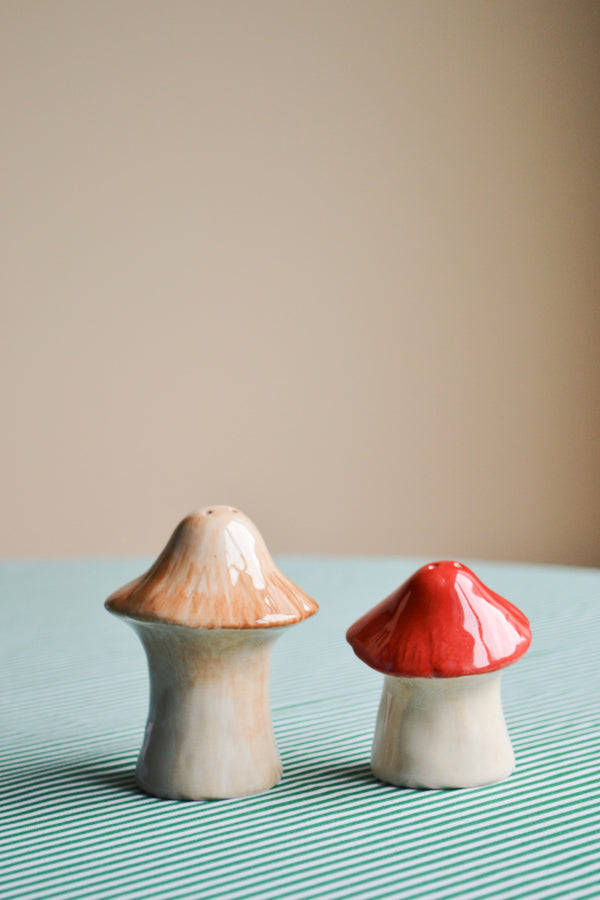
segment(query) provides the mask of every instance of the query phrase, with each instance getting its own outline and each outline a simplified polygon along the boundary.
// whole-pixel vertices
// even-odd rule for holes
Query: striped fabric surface
[[[280,558],[281,569],[319,601],[321,613],[283,635],[275,646],[271,693],[275,727],[284,765],[283,782],[263,795],[237,800],[192,803],[159,800],[137,792],[133,772],[145,722],[148,689],[145,657],[133,631],[105,612],[101,602],[114,588],[140,573],[147,560],[2,564],[0,571],[2,632],[2,726],[0,730],[0,897],[7,898],[284,898],[600,898],[600,571],[467,562],[488,585],[518,605],[531,619],[534,638],[528,655],[504,674],[503,689],[506,715],[517,757],[518,771],[504,783],[470,791],[418,791],[398,789],[374,781],[369,770],[370,746],[382,677],[359,662],[343,639],[346,627],[426,560]]]

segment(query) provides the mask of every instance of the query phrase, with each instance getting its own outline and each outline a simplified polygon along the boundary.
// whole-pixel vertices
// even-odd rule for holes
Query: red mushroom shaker
[[[358,658],[386,676],[376,723],[371,762],[373,772],[381,781],[409,787],[432,788],[472,787],[496,782],[509,776],[516,764],[503,713],[500,692],[501,670],[521,657],[531,644],[529,621],[520,610],[484,585],[470,569],[456,561],[432,562],[417,571],[391,595],[354,623],[347,632],[347,638]]]

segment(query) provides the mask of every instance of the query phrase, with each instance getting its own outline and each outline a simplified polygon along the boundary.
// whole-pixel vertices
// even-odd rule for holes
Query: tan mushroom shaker
[[[112,594],[105,603],[108,610],[124,618],[137,631],[147,655],[150,679],[150,703],[145,735],[136,770],[137,781],[147,793],[172,799],[232,798],[264,791],[278,782],[283,771],[273,731],[269,699],[269,673],[272,645],[285,627],[299,622],[317,612],[317,604],[277,569],[257,529],[239,510],[224,506],[213,506],[189,516],[179,524],[161,555],[147,573]]]

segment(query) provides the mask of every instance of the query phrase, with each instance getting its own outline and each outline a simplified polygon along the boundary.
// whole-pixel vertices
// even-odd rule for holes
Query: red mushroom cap
[[[528,620],[520,610],[484,585],[470,569],[458,562],[443,561],[431,563],[421,568],[393,593],[354,623],[345,635],[357,656],[374,669],[388,675],[408,677],[446,678],[491,672],[502,668],[522,657],[531,643],[531,633]]]

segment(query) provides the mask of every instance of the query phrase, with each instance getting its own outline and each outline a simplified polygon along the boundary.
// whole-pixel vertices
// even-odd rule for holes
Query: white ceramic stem
[[[376,725],[372,754],[372,771],[381,781],[408,787],[441,788],[471,787],[496,782],[508,776],[514,769],[514,756],[506,726],[501,703],[500,686],[501,672],[455,678],[400,678],[386,675]]]
[[[195,629],[179,626],[131,621],[141,639],[147,654],[150,678],[150,702],[145,737],[136,768],[137,783],[148,793],[171,799],[210,799],[240,797],[264,791],[280,781],[282,769],[273,731],[269,699],[269,673],[272,645],[281,629]]]

